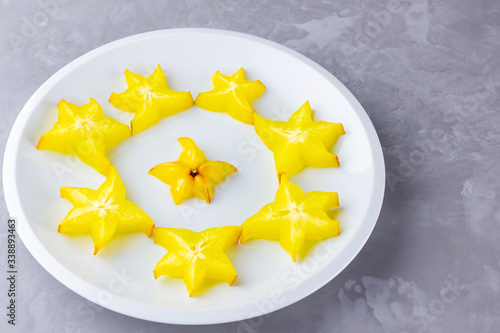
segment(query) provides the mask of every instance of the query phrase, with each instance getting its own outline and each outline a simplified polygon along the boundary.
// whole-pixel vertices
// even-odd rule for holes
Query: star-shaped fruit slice
[[[237,244],[241,231],[241,227],[237,226],[226,226],[207,229],[201,232],[196,232],[189,230],[163,227],[155,228],[153,234],[153,241],[167,249],[167,253],[157,264],[153,271],[155,279],[161,276],[166,275],[176,278],[182,278],[191,297],[195,291],[202,283],[206,279],[213,279],[227,282],[231,286],[238,275],[224,251],[229,247]]]
[[[286,174],[289,177],[301,171],[307,166],[316,167],[339,167],[338,156],[330,152],[330,150],[338,138],[345,133],[343,125],[339,123],[332,123],[324,121],[314,121],[312,116],[309,102],[306,102],[295,112],[290,117],[288,121],[276,121],[263,118],[256,113],[254,115],[255,121],[254,125],[256,132],[266,145],[273,153],[279,180],[282,174]]]
[[[107,174],[111,165],[106,156],[106,151],[115,146],[125,139],[131,136],[130,127],[119,122],[110,117],[104,115],[101,107],[92,97],[89,103],[80,106],[69,103],[63,100],[57,105],[58,109],[58,120],[50,131],[42,135],[36,147],[38,150],[50,150],[66,154],[75,155],[83,162],[91,166],[103,175]]]
[[[182,137],[178,139],[183,149],[178,161],[162,163],[152,168],[148,174],[155,176],[163,182],[171,186],[171,194],[176,205],[187,199],[194,197],[204,200],[209,204],[214,193],[214,187],[225,179],[229,175],[237,171],[235,167],[227,162],[207,160],[205,154],[195,143],[192,139],[186,137]]]
[[[59,225],[58,232],[71,235],[90,234],[94,243],[94,255],[98,253],[113,237],[116,234],[120,234],[138,232],[143,232],[150,238],[154,227],[154,221],[134,203],[125,199],[126,191],[115,167],[111,166],[105,182],[96,190],[87,188],[67,187],[61,187],[60,191],[61,197],[71,202],[74,206]]]
[[[146,77],[125,70],[125,76],[128,87],[123,93],[112,93],[109,100],[110,103],[117,108],[125,111],[135,113],[135,115],[131,122],[132,135],[137,134],[158,123],[162,118],[170,116],[189,109],[193,104],[193,99],[190,92],[184,92],[172,90],[167,87],[167,80],[159,64],[152,74]]]
[[[267,88],[259,81],[249,81],[245,79],[244,69],[240,68],[237,72],[230,76],[221,74],[218,70],[212,77],[213,89],[209,91],[200,93],[195,100],[195,105],[203,109],[210,111],[227,113],[233,118],[242,122],[250,125],[254,123],[253,115],[254,111],[250,104],[254,102],[264,91]]]
[[[339,225],[338,221],[330,219],[326,212],[339,205],[337,192],[331,192],[313,191],[304,193],[299,186],[292,183],[283,175],[275,197],[275,201],[266,205],[256,214],[246,220],[242,225],[243,230],[239,241],[243,243],[254,238],[273,240],[279,240],[281,247],[290,254],[295,263],[296,257],[305,240],[321,240],[334,237],[339,235]]]

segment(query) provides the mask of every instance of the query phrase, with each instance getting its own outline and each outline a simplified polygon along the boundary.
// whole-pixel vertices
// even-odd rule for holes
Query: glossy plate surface
[[[383,155],[377,135],[367,115],[355,98],[338,80],[314,62],[287,48],[266,40],[238,33],[206,29],[175,29],[141,34],[116,41],[89,52],[61,69],[41,86],[24,106],[13,128],[7,145],[4,162],[4,188],[6,201],[11,217],[16,219],[18,232],[27,248],[46,270],[69,288],[86,298],[112,310],[131,316],[153,321],[182,324],[209,324],[241,320],[271,312],[297,301],[317,290],[343,270],[362,248],[376,223],[382,203],[385,181]],[[338,152],[341,168],[309,169],[289,179],[306,190],[338,191],[341,205],[336,217],[340,222],[341,236],[318,243],[308,244],[299,261],[295,264],[277,242],[256,240],[231,248],[227,253],[239,275],[232,288],[224,283],[211,283],[195,297],[189,297],[182,280],[163,277],[155,281],[151,270],[167,251],[140,233],[116,238],[94,257],[90,236],[70,237],[56,233],[58,224],[73,206],[59,196],[59,186],[97,187],[105,180],[102,176],[73,157],[34,149],[39,137],[50,129],[57,119],[57,103],[63,98],[74,104],[85,104],[91,96],[100,103],[105,113],[126,124],[134,115],[116,109],[107,102],[111,92],[122,92],[126,87],[123,71],[127,69],[145,76],[150,74],[158,64],[162,65],[171,89],[191,92],[193,96],[212,87],[210,79],[215,70],[230,75],[243,66],[249,80],[260,79],[268,89],[254,104],[256,111],[267,118],[285,120],[308,99],[315,114],[315,119],[343,123],[347,133],[335,145],[334,152]],[[239,225],[273,199],[278,185],[272,155],[256,135],[253,127],[234,120],[225,114],[210,112],[194,108],[168,118],[146,131],[125,141],[110,152],[110,160],[116,166],[127,189],[127,198],[140,206],[159,226],[182,227],[198,231],[214,226]],[[217,187],[212,203],[208,205],[195,198],[176,207],[169,194],[169,188],[147,173],[150,168],[163,162],[176,160],[181,150],[177,137],[190,136],[210,159],[227,161],[238,167],[238,172]]]

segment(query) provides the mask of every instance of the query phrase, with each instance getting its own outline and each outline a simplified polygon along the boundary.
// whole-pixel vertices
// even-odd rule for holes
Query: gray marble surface
[[[126,317],[90,303],[58,282],[39,265],[22,244],[18,245],[19,268],[16,328],[6,324],[7,280],[0,278],[0,331],[39,332],[143,331],[196,332],[498,332],[500,323],[500,207],[500,129],[500,3],[496,0],[457,0],[247,1],[226,0],[138,1],[0,0],[0,148],[2,156],[10,129],[21,108],[38,86],[71,60],[99,46],[119,38],[150,30],[180,27],[208,27],[239,31],[266,38],[287,46],[313,59],[340,79],[357,97],[368,113],[380,137],[386,161],[387,181],[385,200],[377,226],[363,250],[339,276],[306,299],[271,314],[249,321],[202,327],[164,325]],[[6,272],[6,227],[0,228],[0,268]],[[7,221],[8,213],[3,202],[0,208],[1,221]]]

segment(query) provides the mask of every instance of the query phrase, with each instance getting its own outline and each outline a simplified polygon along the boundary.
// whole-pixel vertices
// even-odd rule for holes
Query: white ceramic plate
[[[19,235],[31,253],[47,271],[69,288],[88,299],[110,309],[130,316],[158,322],[185,324],[209,324],[241,320],[268,313],[300,300],[325,284],[342,271],[361,249],[374,227],[381,207],[385,181],[383,157],[378,137],[366,113],[348,90],[328,72],[307,58],[282,46],[260,38],[233,32],[204,29],[176,29],[141,34],[113,42],[88,53],[64,67],[43,84],[24,106],[12,130],[6,149],[3,175],[6,200],[11,217],[17,219]],[[315,112],[315,119],[343,123],[347,132],[334,147],[341,162],[341,168],[308,169],[290,179],[305,190],[338,191],[341,207],[337,215],[342,231],[341,236],[306,246],[301,260],[295,264],[277,242],[258,240],[231,248],[227,253],[239,275],[232,288],[224,283],[213,283],[197,296],[189,298],[182,280],[165,277],[155,280],[151,271],[166,251],[142,234],[118,237],[96,256],[92,255],[92,242],[89,236],[68,237],[57,233],[57,226],[72,206],[59,197],[59,186],[98,187],[105,179],[92,169],[69,156],[34,149],[39,137],[51,128],[57,118],[56,104],[63,98],[74,104],[85,104],[91,96],[101,104],[106,114],[127,124],[133,115],[116,109],[107,102],[111,92],[122,92],[126,87],[123,72],[126,68],[143,75],[149,75],[158,63],[162,65],[171,89],[192,92],[194,97],[200,92],[211,89],[211,76],[217,70],[230,75],[243,66],[249,79],[262,81],[268,89],[254,104],[256,111],[267,118],[285,120],[308,99]],[[128,191],[127,196],[152,217],[157,226],[183,227],[198,231],[214,226],[239,225],[273,199],[278,186],[272,156],[255,134],[253,127],[234,120],[227,115],[194,108],[166,119],[143,133],[127,140],[111,151],[110,160],[117,168]],[[212,203],[208,206],[195,198],[176,207],[169,195],[169,187],[146,173],[153,166],[163,162],[176,160],[181,150],[176,138],[190,136],[205,152],[209,159],[228,161],[237,166],[240,171],[217,187]]]

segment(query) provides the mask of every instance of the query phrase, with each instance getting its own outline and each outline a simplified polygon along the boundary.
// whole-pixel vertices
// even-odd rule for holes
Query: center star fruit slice
[[[186,137],[182,137],[178,139],[183,149],[178,161],[162,163],[152,168],[148,174],[155,176],[163,182],[171,186],[171,194],[175,204],[178,205],[185,200],[194,197],[204,200],[209,204],[214,194],[214,187],[225,179],[229,175],[238,170],[228,162],[207,160],[205,154],[195,143],[192,139]]]

